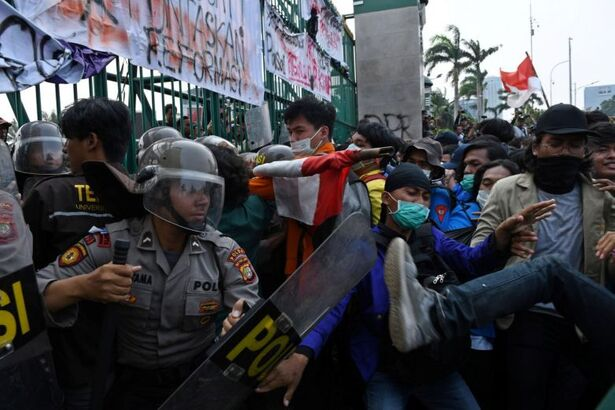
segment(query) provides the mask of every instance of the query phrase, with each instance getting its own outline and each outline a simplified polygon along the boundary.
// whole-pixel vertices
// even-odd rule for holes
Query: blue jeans
[[[434,409],[469,410],[480,409],[470,390],[460,375],[456,371],[432,383],[418,386],[404,382],[387,373],[377,372],[367,383],[365,395],[367,410],[404,410],[411,396],[419,400],[425,407]]]
[[[507,404],[509,409],[543,409],[594,408],[591,402],[615,381],[615,295],[578,272],[569,265],[553,257],[545,257],[507,267],[501,271],[478,278],[459,286],[449,286],[443,293],[446,297],[440,298],[434,313],[437,318],[436,324],[444,337],[452,337],[468,331],[470,327],[483,325],[509,313],[520,312],[508,332],[508,358],[507,373],[509,398]],[[539,302],[552,302],[566,320],[540,313],[523,312]],[[582,345],[575,332],[574,324],[581,330],[589,342]],[[588,405],[581,404],[581,400],[589,400]]]
[[[440,298],[439,309],[434,309],[438,320],[437,325],[445,338],[466,334],[471,327],[480,327],[508,314],[526,310],[539,302],[553,302],[559,313],[578,326],[592,344],[592,348],[604,356],[604,364],[609,367],[611,373],[615,376],[615,301],[615,295],[578,272],[569,265],[556,258],[548,256],[513,265],[498,272],[483,276],[458,286],[448,286],[444,292],[445,298]]]

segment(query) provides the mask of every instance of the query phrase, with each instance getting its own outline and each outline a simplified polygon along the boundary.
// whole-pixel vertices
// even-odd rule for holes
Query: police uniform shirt
[[[86,235],[92,226],[102,227],[106,224],[116,220],[106,209],[95,195],[82,175],[63,175],[44,179],[36,184],[25,199],[23,207],[24,217],[32,232],[34,241],[33,256],[35,268],[39,269],[46,266],[52,262],[63,252],[81,238]]]
[[[50,347],[42,316],[42,305],[34,302],[33,298],[39,299],[37,291],[23,282],[28,278],[32,278],[33,270],[27,271],[23,277],[24,269],[32,266],[32,236],[25,223],[20,205],[14,197],[6,192],[0,190],[0,276],[6,280],[6,276],[17,273],[19,278],[15,278],[3,285],[2,326],[5,338],[10,332],[6,325],[11,321],[18,329],[10,343],[16,348],[9,355],[4,345],[0,362],[0,396],[2,400],[0,407],[8,409],[60,409],[62,396],[56,382],[51,361]],[[16,302],[15,287],[16,281],[20,281],[20,290],[24,313],[24,317],[28,318],[28,330],[24,332],[21,316],[14,311]],[[22,337],[35,336],[23,344],[17,345],[20,333]]]
[[[0,276],[10,274],[32,264],[32,236],[30,232],[27,228],[22,214],[20,205],[13,196],[4,191],[0,191]]]
[[[128,219],[107,226],[107,231],[89,235],[70,248],[51,265],[37,273],[41,294],[52,281],[92,272],[98,267],[112,260],[112,243],[118,239],[126,239],[131,243],[126,264],[139,265],[143,268],[134,274],[130,302],[118,304],[118,361],[123,364],[145,369],[165,368],[187,362],[213,342],[215,335],[215,315],[224,307],[231,309],[236,299],[243,298],[251,306],[258,300],[258,278],[243,249],[233,240],[212,229],[201,235],[189,235],[183,252],[172,270],[157,239],[152,223],[152,217],[148,215],[142,219]],[[78,313],[78,305],[73,305],[49,316],[52,324],[65,327],[73,324]]]

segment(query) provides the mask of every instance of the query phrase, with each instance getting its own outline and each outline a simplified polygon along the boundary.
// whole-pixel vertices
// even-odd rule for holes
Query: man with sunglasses
[[[521,253],[528,259],[544,256],[557,256],[602,285],[608,280],[607,259],[614,247],[615,213],[612,197],[593,186],[589,175],[590,163],[587,157],[587,136],[594,133],[588,129],[584,113],[573,105],[559,104],[548,109],[537,121],[534,140],[525,155],[528,172],[501,180],[495,185],[482,213],[472,244],[479,244],[505,219],[531,204],[541,201],[555,200],[556,206],[552,216],[528,228],[536,233],[538,239],[535,244],[521,245]],[[573,323],[563,318],[551,304],[538,304],[528,311],[517,314],[507,332],[507,402],[509,408],[529,409],[550,408],[578,408],[588,386],[598,386],[601,381],[591,380],[580,370],[584,366],[592,366],[585,356],[587,350]],[[524,259],[515,255],[508,260],[508,265],[520,262]]]

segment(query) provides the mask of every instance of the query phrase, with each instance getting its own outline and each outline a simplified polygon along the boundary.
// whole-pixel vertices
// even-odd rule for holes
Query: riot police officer
[[[112,101],[105,98],[92,98],[77,101],[63,112],[61,118],[62,130],[67,139],[65,147],[72,173],[50,177],[37,182],[32,188],[23,205],[24,218],[33,235],[33,259],[36,270],[45,267],[87,234],[92,227],[104,227],[106,223],[117,220],[95,194],[86,180],[81,167],[85,160],[107,161],[118,169],[122,169],[121,163],[125,155],[131,134],[130,119],[128,107],[120,101]],[[48,329],[56,365],[58,380],[64,392],[66,409],[88,408],[90,381],[97,360],[102,312],[99,304],[85,301],[79,304],[79,321],[69,329]]]
[[[25,124],[17,130],[13,158],[19,191],[25,199],[34,184],[45,177],[69,173],[63,150],[64,140],[58,125],[52,122],[44,121],[33,121]]]
[[[151,408],[159,405],[194,369],[206,348],[215,340],[214,316],[224,307],[231,308],[243,299],[251,306],[258,300],[256,274],[243,249],[232,239],[214,230],[223,209],[224,181],[218,174],[216,161],[208,148],[191,140],[166,140],[155,142],[144,154],[137,175],[137,191],[142,192],[145,216],[127,219],[108,225],[105,230],[85,237],[59,257],[57,261],[38,272],[39,289],[42,293],[53,323],[58,326],[70,326],[78,314],[76,302],[86,300],[114,303],[118,313],[117,360],[121,367],[117,375],[117,404],[129,408]],[[126,265],[111,265],[112,255],[111,245],[117,238],[130,241]]]
[[[139,164],[145,150],[155,142],[163,139],[172,138],[179,139],[183,138],[182,134],[176,129],[172,127],[166,126],[159,126],[150,129],[144,132],[141,136],[138,141],[137,148],[137,164]]]
[[[0,395],[3,399],[0,408],[23,410],[36,408],[43,409],[60,409],[62,396],[56,379],[49,341],[46,333],[41,301],[36,288],[36,281],[32,263],[32,237],[24,221],[19,204],[12,195],[4,191],[0,191],[0,289],[3,293],[2,316],[0,320],[3,331],[0,341]],[[12,170],[12,163],[9,170],[0,170],[4,173]]]

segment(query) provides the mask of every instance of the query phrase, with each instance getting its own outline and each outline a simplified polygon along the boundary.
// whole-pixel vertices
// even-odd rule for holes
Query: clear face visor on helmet
[[[174,225],[192,232],[201,233],[206,230],[206,226],[210,225],[215,228],[219,222],[221,217],[224,203],[224,178],[215,175],[178,169],[161,169],[154,180],[150,182],[152,186],[146,188],[143,199],[144,208],[152,214]]]
[[[54,136],[40,136],[17,140],[15,145],[14,158],[15,171],[36,175],[51,175],[68,173],[67,161],[63,151],[65,139]]]

